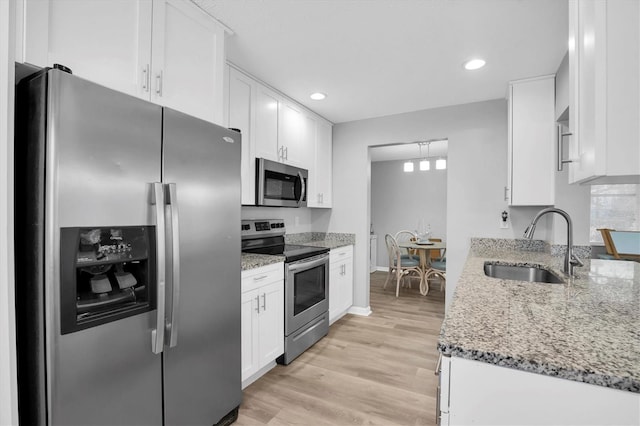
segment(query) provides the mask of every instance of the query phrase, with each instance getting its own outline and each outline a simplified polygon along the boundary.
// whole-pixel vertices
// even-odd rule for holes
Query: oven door
[[[285,335],[290,335],[320,315],[328,311],[329,271],[329,254],[320,255],[285,264]]]

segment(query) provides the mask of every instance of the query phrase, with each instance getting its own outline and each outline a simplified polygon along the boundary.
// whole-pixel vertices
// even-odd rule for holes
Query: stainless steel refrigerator
[[[240,133],[186,115],[98,85],[54,68],[21,80],[17,90],[16,149],[16,273],[19,409],[21,424],[202,425],[231,422],[241,401],[240,342]]]

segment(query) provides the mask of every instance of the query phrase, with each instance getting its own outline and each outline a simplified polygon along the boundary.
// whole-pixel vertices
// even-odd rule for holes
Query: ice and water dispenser
[[[60,294],[61,334],[67,334],[155,309],[155,235],[153,226],[131,226],[127,227],[103,227],[61,228],[61,290]]]

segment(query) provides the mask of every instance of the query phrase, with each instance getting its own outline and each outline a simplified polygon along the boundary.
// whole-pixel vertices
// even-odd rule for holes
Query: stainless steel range
[[[281,364],[288,364],[328,333],[329,325],[328,305],[329,297],[329,261],[328,248],[289,244],[285,244],[285,225],[282,219],[242,220],[242,251],[247,253],[270,254],[277,254],[285,256],[285,353],[276,361]]]

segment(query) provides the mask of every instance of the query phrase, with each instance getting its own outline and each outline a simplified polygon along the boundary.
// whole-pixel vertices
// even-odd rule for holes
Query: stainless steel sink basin
[[[521,266],[498,264],[485,261],[484,268],[485,275],[495,278],[531,282],[562,284],[565,282],[556,275],[545,269],[533,266]]]

